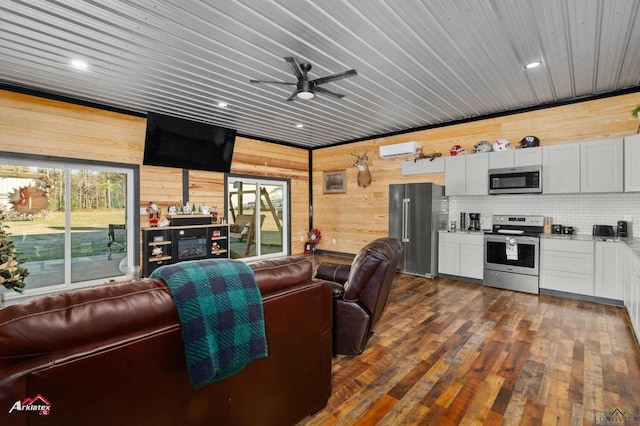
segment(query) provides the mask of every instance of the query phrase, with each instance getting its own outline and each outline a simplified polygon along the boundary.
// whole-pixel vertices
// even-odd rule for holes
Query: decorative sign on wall
[[[345,179],[346,172],[344,169],[339,171],[329,171],[323,172],[323,193],[346,193],[346,177]]]

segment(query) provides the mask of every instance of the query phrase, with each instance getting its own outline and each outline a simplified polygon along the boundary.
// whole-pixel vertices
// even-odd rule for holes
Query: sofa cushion
[[[141,281],[95,287],[46,296],[23,304],[12,305],[0,310],[0,366],[10,365],[28,358],[100,340],[107,340],[113,337],[122,336],[165,323],[169,326],[177,322],[177,312],[171,298],[171,294],[164,281],[147,279]]]

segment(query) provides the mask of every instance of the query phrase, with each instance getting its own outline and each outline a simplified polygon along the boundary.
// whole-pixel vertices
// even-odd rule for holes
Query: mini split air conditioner
[[[417,149],[417,142],[415,141],[408,142],[390,145],[384,146],[380,146],[379,150],[381,158],[388,158],[401,156],[414,155]]]

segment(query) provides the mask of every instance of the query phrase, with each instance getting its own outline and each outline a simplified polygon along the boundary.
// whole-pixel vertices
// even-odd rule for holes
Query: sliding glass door
[[[227,216],[230,226],[230,238],[231,258],[243,259],[285,255],[289,253],[288,240],[288,228],[289,182],[285,180],[271,180],[247,177],[227,176]]]
[[[10,234],[9,238],[20,253],[19,259],[29,274],[25,281],[25,295],[39,295],[79,287],[100,284],[123,278],[130,265],[135,265],[134,234],[133,170],[125,167],[102,166],[98,164],[78,164],[36,160],[7,159],[3,157],[0,161],[0,208],[4,213],[4,222]],[[12,291],[6,297],[16,296]]]

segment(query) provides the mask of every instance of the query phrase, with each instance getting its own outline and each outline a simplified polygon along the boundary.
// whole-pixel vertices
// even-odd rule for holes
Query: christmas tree
[[[8,289],[12,289],[17,292],[21,293],[25,286],[24,280],[29,274],[26,268],[20,266],[19,253],[15,248],[13,242],[9,240],[7,229],[4,225],[4,206],[0,206],[0,284]]]

